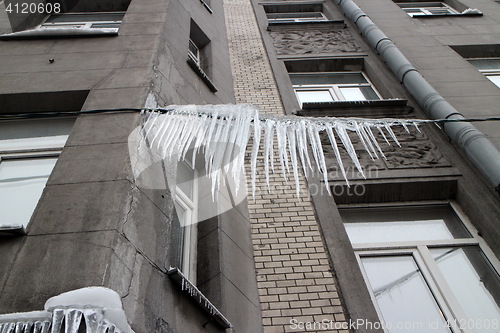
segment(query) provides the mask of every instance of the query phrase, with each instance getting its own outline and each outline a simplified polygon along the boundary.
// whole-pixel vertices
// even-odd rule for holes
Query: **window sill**
[[[190,57],[188,57],[187,61],[190,66],[198,75],[205,83],[212,92],[217,92],[218,90],[217,88],[203,70],[197,63],[197,62]]]
[[[312,24],[316,25],[325,24],[344,24],[344,20],[322,20],[324,21],[316,20],[312,20],[310,21],[287,22],[268,22],[268,26],[278,26],[299,25],[305,25]]]
[[[297,112],[297,115],[302,116],[347,116],[345,115],[354,116],[374,117],[381,116],[396,116],[407,115],[412,111],[412,107],[408,105],[408,101],[404,99],[387,99],[385,100],[348,101],[320,102],[315,102],[303,103],[302,109]]]
[[[34,29],[25,30],[6,34],[0,36],[0,40],[32,39],[39,38],[54,38],[77,37],[111,36],[115,36],[118,35],[118,28],[36,28]]]
[[[182,273],[179,269],[174,267],[170,267],[166,274],[177,284],[181,286],[181,290],[188,295],[206,312],[210,315],[219,326],[225,329],[233,327],[232,325],[216,307],[199,291],[197,287],[192,284]]]
[[[210,7],[204,0],[200,0],[200,1],[204,7],[208,10],[210,14],[213,14],[213,10]]]
[[[0,226],[0,237],[9,236],[23,236],[27,234],[26,229],[21,225],[15,225],[11,226]]]
[[[423,19],[432,18],[455,17],[461,17],[465,16],[470,17],[474,17],[483,16],[483,13],[479,12],[473,12],[469,13],[465,13],[447,14],[443,14],[423,15],[415,15],[413,16],[409,15],[410,17],[415,18],[425,18]]]
[[[303,109],[331,108],[353,107],[362,106],[407,106],[407,100],[401,99],[383,99],[381,100],[373,100],[351,101],[344,101],[322,102],[311,102],[303,103]]]

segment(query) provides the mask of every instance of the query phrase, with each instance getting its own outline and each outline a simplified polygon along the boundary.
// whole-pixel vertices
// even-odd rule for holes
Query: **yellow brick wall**
[[[346,320],[337,290],[337,283],[332,275],[310,198],[304,189],[300,198],[296,198],[296,191],[292,180],[289,184],[278,174],[272,175],[270,183],[272,191],[268,191],[262,169],[257,180],[257,189],[254,201],[249,190],[249,208],[252,225],[252,236],[264,329],[265,333],[300,331],[291,324],[291,320],[307,323],[319,323],[324,320],[336,322],[330,327],[337,327]],[[283,114],[283,108],[250,0],[226,0],[224,4],[236,98],[236,103],[249,103],[257,106],[262,114]],[[327,330],[331,332],[348,332],[348,330]],[[306,188],[306,182],[301,178],[301,187]]]

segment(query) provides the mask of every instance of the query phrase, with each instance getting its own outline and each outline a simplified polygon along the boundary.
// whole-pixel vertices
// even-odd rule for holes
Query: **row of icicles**
[[[274,161],[276,155],[279,162],[279,168],[285,178],[292,176],[299,196],[299,162],[306,178],[315,168],[320,174],[329,192],[328,173],[320,134],[325,132],[332,148],[339,168],[348,185],[348,180],[339,149],[339,143],[344,147],[350,159],[364,178],[364,174],[349,133],[354,133],[372,160],[379,157],[386,158],[376,136],[378,132],[388,145],[392,141],[398,145],[400,144],[392,128],[396,126],[403,126],[408,132],[410,126],[419,131],[418,124],[431,122],[427,120],[385,118],[381,119],[279,116],[270,116],[260,117],[258,111],[253,106],[241,104],[237,105],[174,106],[166,110],[143,110],[145,118],[142,127],[143,133],[151,149],[158,149],[163,158],[179,160],[189,158],[195,162],[194,156],[200,152],[204,154],[206,172],[211,178],[213,195],[220,186],[225,174],[229,174],[236,180],[240,179],[244,169],[245,155],[249,149],[250,155],[252,194],[255,195],[258,153],[263,151],[265,180],[268,186],[270,173],[275,171],[276,167]],[[240,181],[235,181],[237,187]]]

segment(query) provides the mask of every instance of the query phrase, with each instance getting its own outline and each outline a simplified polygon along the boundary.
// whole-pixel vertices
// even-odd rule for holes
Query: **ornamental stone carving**
[[[292,30],[290,29],[274,29],[270,32],[276,51],[278,55],[293,55],[324,54],[352,52],[358,52],[362,51],[361,47],[355,42],[353,37],[347,29],[338,29],[334,30],[322,28],[311,28],[309,29]]]
[[[386,158],[379,157],[372,160],[369,155],[364,149],[362,144],[355,135],[351,135],[351,139],[361,165],[365,172],[367,178],[374,178],[378,171],[388,170],[422,168],[450,167],[451,165],[442,154],[436,146],[427,137],[424,133],[419,132],[415,129],[411,128],[409,133],[401,127],[395,127],[393,130],[401,145],[400,147],[389,139],[392,144],[388,145],[379,133],[374,133]],[[336,173],[341,172],[338,168],[333,149],[330,144],[327,137],[323,135],[322,139],[326,162],[329,172]],[[346,170],[349,177],[358,173],[355,167],[342,144],[338,141],[339,150]]]

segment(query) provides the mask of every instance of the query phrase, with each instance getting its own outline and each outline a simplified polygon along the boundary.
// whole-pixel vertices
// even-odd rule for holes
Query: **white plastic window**
[[[0,229],[5,230],[17,230],[26,228],[37,205],[47,181],[56,163],[58,157],[67,139],[75,119],[52,119],[54,120],[28,121],[8,121],[0,122]]]
[[[285,12],[281,13],[267,13],[268,22],[273,23],[283,23],[298,22],[321,21],[327,21],[326,16],[321,12]]]
[[[200,50],[198,46],[190,39],[189,42],[188,54],[190,58],[196,62],[196,64],[200,65],[201,63],[200,54]]]
[[[406,3],[397,3],[408,15],[413,17],[417,16],[440,15],[454,15],[460,13],[445,3],[441,2],[408,2]]]
[[[481,59],[469,59],[468,61],[478,69],[484,75],[492,82],[498,87],[500,88],[500,58],[483,58]]]
[[[387,332],[491,332],[500,327],[500,279],[498,274],[499,262],[465,217],[455,205],[425,205],[427,206],[385,207],[365,209],[347,209],[341,211],[347,233],[355,251],[381,320],[390,324],[385,327]]]
[[[184,275],[194,284],[196,283],[197,243],[197,191],[196,170],[194,170],[190,163],[184,161],[178,162],[175,206],[182,231],[181,267],[180,268]]]
[[[54,14],[48,17],[45,22],[41,24],[40,28],[112,28],[119,28],[125,13],[126,12],[99,12],[95,13],[85,12],[80,13],[70,13]]]
[[[361,72],[325,72],[323,73],[291,73],[290,77],[298,100],[301,107],[304,103],[313,102],[352,101],[375,100],[381,99],[379,95],[365,75]]]

